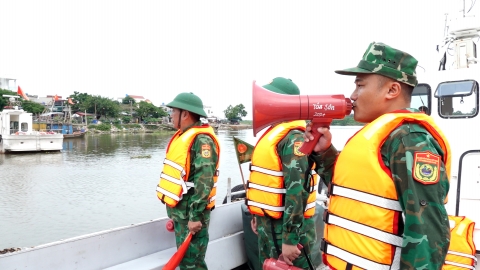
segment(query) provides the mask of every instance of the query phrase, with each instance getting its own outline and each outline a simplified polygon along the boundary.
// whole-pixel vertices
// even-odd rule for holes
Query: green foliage
[[[127,124],[131,122],[132,121],[132,117],[130,116],[123,116],[122,118],[122,122],[125,124]]]
[[[93,125],[89,126],[89,128],[93,128],[101,131],[109,131],[111,130],[111,126],[110,124],[102,123],[103,124]]]
[[[146,123],[160,123],[161,121],[161,119],[157,118],[145,118],[144,121]]]
[[[248,114],[247,113],[243,104],[239,104],[235,106],[229,105],[229,106],[225,111],[224,109],[225,116],[229,121],[234,120],[239,118],[244,117]]]
[[[14,92],[9,90],[1,89],[0,90],[0,111],[3,111],[4,105],[5,107],[8,103],[8,99],[7,97],[3,97],[4,93],[6,95],[16,95],[18,94]]]
[[[136,103],[135,99],[131,98],[130,96],[126,96],[123,100],[122,98],[122,104],[136,104]]]
[[[167,113],[161,108],[154,106],[153,104],[142,101],[141,101],[135,111],[136,111],[137,116],[142,120],[143,120],[148,117],[157,118],[159,118],[167,115]]]
[[[69,95],[73,100],[75,104],[72,107],[72,112],[79,111],[83,112],[92,113],[99,117],[102,116],[116,118],[119,114],[120,110],[120,106],[118,102],[105,97],[97,96],[93,96],[86,93],[80,93],[75,91],[73,95]]]
[[[42,113],[45,108],[44,106],[38,103],[30,101],[25,100],[23,101],[22,102],[22,106],[23,110],[30,113],[37,114]]]
[[[355,121],[353,115],[349,115],[344,118],[345,119],[334,120],[332,121],[331,126],[362,126],[365,124]]]

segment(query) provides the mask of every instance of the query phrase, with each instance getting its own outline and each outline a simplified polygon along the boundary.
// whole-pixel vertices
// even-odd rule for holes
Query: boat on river
[[[450,21],[449,29],[441,46],[441,64],[438,71],[422,73],[419,77],[420,83],[414,90],[411,107],[421,107],[434,118],[448,139],[452,150],[452,162],[449,198],[447,209],[449,215],[466,216],[480,225],[480,146],[477,141],[480,136],[479,93],[480,71],[477,57],[479,50],[477,46],[480,30],[480,21],[462,18]],[[0,255],[0,269],[107,269],[111,270],[130,269],[161,269],[176,251],[174,235],[166,229],[167,217],[141,223],[80,236]],[[226,204],[218,205],[212,213],[209,232],[210,240],[206,256],[206,262],[210,269],[218,270],[233,269],[246,266],[248,259],[245,245],[248,241],[249,225],[245,226],[246,213],[242,207],[243,201],[231,202],[229,192]],[[477,248],[475,257],[480,258],[480,227],[474,228],[474,241]],[[323,194],[318,194],[316,209],[323,209],[326,198]],[[351,128],[351,136],[359,129]],[[343,148],[334,141],[338,149]],[[480,264],[475,269],[480,270]]]
[[[32,128],[33,119],[32,114],[24,111],[21,106],[21,102],[18,100],[19,96],[7,95],[3,95],[3,97],[7,97],[9,102],[0,113],[0,153],[17,152],[53,151],[60,151],[63,146],[63,135],[51,131],[47,132],[34,131]]]

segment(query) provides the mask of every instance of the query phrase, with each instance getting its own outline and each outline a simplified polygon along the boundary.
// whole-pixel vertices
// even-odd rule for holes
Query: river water
[[[156,197],[155,187],[158,183],[166,148],[171,135],[145,134],[120,134],[88,135],[81,139],[65,139],[63,145],[63,150],[58,153],[29,153],[0,155],[0,250],[12,247],[28,247],[99,231],[151,220],[166,216],[165,206]],[[220,173],[217,191],[217,204],[222,202],[227,192],[227,178],[231,178],[232,186],[243,184],[233,145],[233,135],[254,145],[260,136],[254,137],[251,129],[239,131],[219,131],[218,136],[221,148]],[[332,128],[335,145],[343,145],[348,137],[358,128],[344,130]],[[244,163],[244,175],[248,177],[247,169]]]

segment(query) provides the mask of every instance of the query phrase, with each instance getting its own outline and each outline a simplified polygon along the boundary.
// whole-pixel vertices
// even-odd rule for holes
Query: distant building
[[[17,92],[17,90],[16,79],[6,78],[0,78],[0,89],[3,89],[12,91]]]
[[[132,95],[126,95],[129,97],[135,100],[136,103],[140,103],[142,101],[149,103],[151,103],[151,101],[150,100],[143,97],[144,96]]]
[[[165,104],[166,103],[162,103],[159,107],[161,108],[166,112],[167,112],[168,115],[171,115],[172,111],[172,108],[167,107]]]

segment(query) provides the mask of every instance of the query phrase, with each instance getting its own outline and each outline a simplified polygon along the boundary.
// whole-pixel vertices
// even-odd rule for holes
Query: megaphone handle
[[[280,254],[278,260],[282,262],[284,262],[284,259],[283,254]],[[304,249],[303,248],[303,244],[302,246],[299,242],[297,245],[297,248],[300,250]]]
[[[312,131],[310,131],[314,138],[308,142],[304,142],[300,148],[299,147],[299,151],[306,155],[310,155],[313,150],[313,149],[318,142],[320,138],[323,135],[318,132],[318,128],[323,127],[329,127],[330,122],[318,122],[312,121],[311,130]]]

